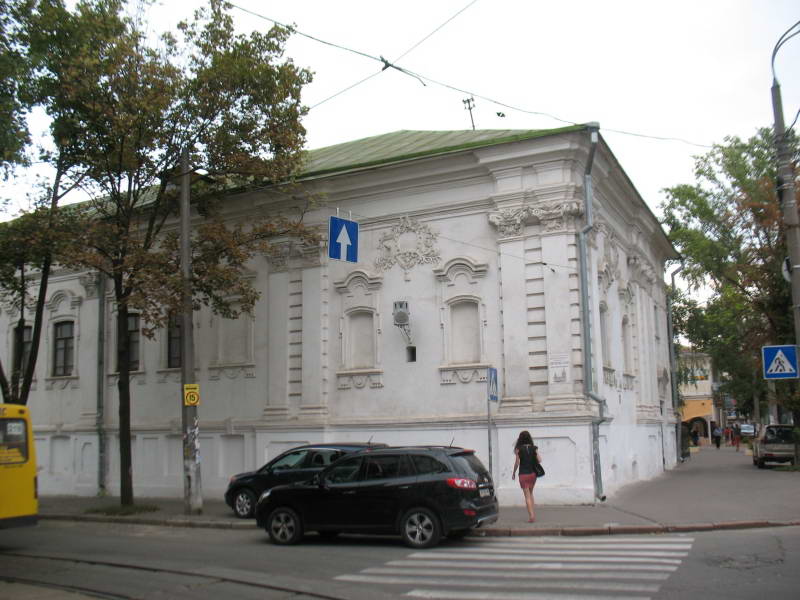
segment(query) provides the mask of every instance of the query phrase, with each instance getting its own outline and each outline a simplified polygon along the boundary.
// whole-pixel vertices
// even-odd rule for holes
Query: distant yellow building
[[[680,393],[683,400],[683,405],[680,410],[681,421],[688,426],[690,432],[696,431],[701,443],[709,441],[712,423],[720,423],[719,410],[714,408],[713,393],[714,387],[713,372],[710,357],[706,354],[688,351],[681,351],[678,358],[682,368],[689,370],[689,377],[687,382],[680,385]]]

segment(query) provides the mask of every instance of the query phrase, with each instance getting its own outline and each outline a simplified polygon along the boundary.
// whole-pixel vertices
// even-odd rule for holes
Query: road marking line
[[[479,567],[501,570],[541,569],[558,570],[562,569],[575,570],[595,570],[608,567],[610,565],[599,565],[595,563],[577,563],[539,562],[529,561],[527,562],[506,562],[494,564],[484,564]],[[476,564],[472,561],[428,560],[397,560],[384,563],[388,566],[408,566],[427,567],[425,566],[475,568]],[[673,572],[677,570],[679,566],[665,565],[632,565],[625,565],[625,571],[658,571]]]
[[[623,543],[690,543],[694,542],[694,537],[684,537],[680,536],[672,537],[667,537],[653,536],[642,539],[643,536],[629,537],[607,536],[587,537],[583,537],[579,540],[567,537],[542,536],[533,538],[523,537],[512,537],[503,539],[493,538],[488,538],[468,537],[464,539],[465,543],[481,544],[502,543],[530,544],[535,543],[577,543],[594,544]]]
[[[560,544],[546,543],[525,545],[527,549],[549,549],[574,550],[578,549],[595,550],[603,549],[610,550],[670,550],[674,551],[689,550],[693,547],[691,543],[685,544],[595,544],[570,543]],[[482,548],[512,547],[503,543],[490,543],[488,544],[482,544],[473,548],[463,548],[464,551]]]
[[[416,589],[404,594],[407,596],[432,600],[447,599],[453,598],[459,600],[619,600],[620,596],[588,595],[549,593],[525,592],[518,593],[494,591],[490,593],[465,591],[451,592],[440,590],[428,590]],[[625,600],[650,600],[650,596],[625,596]]]
[[[575,571],[569,572],[561,570],[536,570],[524,576],[528,578],[551,579],[563,579],[567,577],[575,579],[614,579],[652,581],[666,581],[672,572],[664,573],[657,572],[653,573],[632,573],[625,571],[605,571],[593,573]],[[456,569],[446,569],[416,568],[412,571],[407,568],[394,568],[375,567],[362,570],[362,574],[387,575],[406,575],[410,573],[414,575],[439,576],[458,575],[465,578],[474,577],[494,577],[498,575],[498,570],[479,570],[471,569],[462,574]]]
[[[683,560],[677,559],[659,558],[625,557],[579,557],[563,556],[555,554],[551,557],[535,557],[534,560],[544,562],[551,561],[571,562],[569,561],[582,562],[605,563],[642,563],[659,564],[680,565]],[[412,553],[407,558],[421,558],[428,556],[435,559],[440,558],[471,560],[484,560],[495,561],[511,559],[518,559],[521,557],[514,555],[503,556],[499,554],[481,553],[449,552],[444,551],[440,552],[430,551],[426,553]]]
[[[582,550],[522,549],[494,546],[490,548],[466,548],[460,551],[466,554],[470,554],[478,552],[487,552],[510,555],[575,555],[598,556],[625,556],[658,557],[666,558],[673,557],[677,558],[689,556],[689,552],[627,550],[611,551],[602,549]]]
[[[656,584],[628,583],[623,582],[553,581],[543,582],[525,578],[521,581],[509,583],[509,577],[503,580],[481,581],[470,581],[468,585],[472,588],[510,588],[518,586],[528,588],[540,588],[574,590],[593,590],[623,592],[652,593],[658,592],[660,586]],[[460,586],[465,584],[464,579],[451,579],[431,577],[401,577],[358,575],[343,575],[335,577],[336,580],[358,583],[402,585]]]

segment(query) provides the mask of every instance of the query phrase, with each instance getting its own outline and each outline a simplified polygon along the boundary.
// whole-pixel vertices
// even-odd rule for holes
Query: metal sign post
[[[487,426],[488,448],[489,472],[492,473],[492,451],[491,428],[491,403],[493,402],[498,403],[498,390],[497,369],[492,367],[487,367]]]

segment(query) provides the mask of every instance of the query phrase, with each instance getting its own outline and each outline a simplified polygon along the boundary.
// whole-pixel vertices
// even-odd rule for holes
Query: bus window
[[[0,421],[0,464],[15,464],[27,462],[28,457],[25,421],[21,419],[4,419]]]

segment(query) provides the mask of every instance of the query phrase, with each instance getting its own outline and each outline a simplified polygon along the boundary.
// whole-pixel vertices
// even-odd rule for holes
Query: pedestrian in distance
[[[733,445],[738,453],[741,440],[741,426],[737,423],[732,427]]]
[[[721,443],[722,431],[719,426],[715,425],[712,431],[712,440],[718,450]]]
[[[537,477],[536,470],[536,466],[542,462],[538,452],[538,448],[533,443],[532,437],[528,431],[522,431],[516,440],[514,449],[515,455],[515,461],[512,474],[512,480],[514,480],[519,469],[519,483],[523,493],[529,518],[528,522],[532,523],[535,522],[535,508],[533,492]]]

